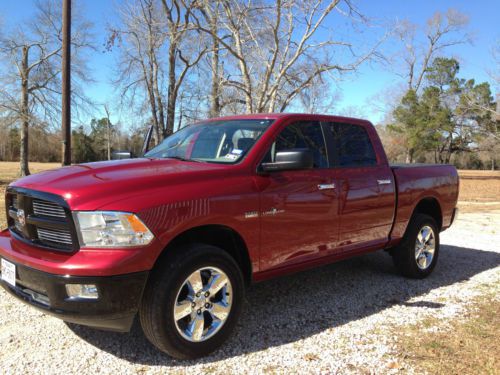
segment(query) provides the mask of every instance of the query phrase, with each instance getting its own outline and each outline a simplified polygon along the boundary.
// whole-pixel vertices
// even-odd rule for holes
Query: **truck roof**
[[[372,124],[367,120],[356,118],[340,116],[319,114],[297,113],[256,113],[254,114],[248,114],[228,116],[220,117],[204,120],[198,121],[200,122],[230,120],[258,119],[269,119],[273,120],[282,119],[290,119],[304,120],[304,119],[320,121],[326,121],[345,122],[363,124]]]

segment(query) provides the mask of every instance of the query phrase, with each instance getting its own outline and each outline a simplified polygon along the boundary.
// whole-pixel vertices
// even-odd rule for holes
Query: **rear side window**
[[[275,160],[275,156],[277,152],[295,149],[305,148],[311,150],[314,158],[314,168],[327,168],[328,164],[327,153],[322,129],[319,122],[299,122],[287,126],[283,130],[277,137],[264,161],[270,162]]]
[[[337,165],[343,167],[353,167],[372,166],[377,164],[377,159],[369,136],[365,128],[358,125],[342,123],[329,123],[328,125],[334,140],[335,149],[336,155]]]

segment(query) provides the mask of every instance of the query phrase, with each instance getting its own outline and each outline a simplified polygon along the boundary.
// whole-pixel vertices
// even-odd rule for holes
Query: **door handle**
[[[332,184],[318,184],[318,189],[321,190],[335,189],[335,184],[331,183]]]
[[[377,180],[378,184],[380,185],[391,184],[392,181],[389,179],[385,179],[383,180]]]

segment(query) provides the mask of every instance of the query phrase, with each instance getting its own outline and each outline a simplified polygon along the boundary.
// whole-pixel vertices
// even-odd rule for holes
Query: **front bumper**
[[[26,303],[65,321],[97,328],[123,332],[129,331],[138,309],[147,280],[149,272],[146,271],[116,276],[102,276],[98,277],[82,276],[57,275],[43,272],[14,262],[6,258],[10,262],[16,264],[16,287],[0,280],[0,285],[11,294]],[[94,300],[74,299],[69,298],[66,291],[66,284],[96,284],[99,294],[99,298]]]

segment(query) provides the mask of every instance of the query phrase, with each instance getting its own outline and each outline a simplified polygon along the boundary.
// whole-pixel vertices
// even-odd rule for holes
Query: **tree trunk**
[[[155,138],[156,142],[155,144],[159,144],[161,140],[161,135],[160,126],[158,121],[156,109],[156,103],[154,95],[152,92],[149,92],[149,98],[152,118]]]
[[[235,42],[236,53],[241,57],[238,61],[238,65],[242,76],[244,89],[245,89],[245,101],[246,113],[253,113],[252,85],[251,80],[246,61],[243,58],[244,54],[242,44],[241,37],[238,31],[233,30],[233,35]]]
[[[157,82],[155,82],[155,94],[157,101],[158,121],[158,126],[160,131],[157,133],[163,135],[165,131],[165,119],[163,101],[162,103],[161,95],[158,88]]]
[[[147,88],[150,105],[151,113],[151,117],[153,122],[154,136],[155,141],[155,145],[159,144],[162,138],[163,129],[160,130],[160,125],[158,119],[156,104],[156,100],[153,85],[154,87],[154,78],[152,72],[147,72],[147,74],[145,69],[144,73],[147,78],[146,80],[147,84]]]
[[[276,101],[277,94],[277,90],[273,90],[271,97],[269,101],[268,111],[269,113],[273,113],[275,111]]]
[[[154,94],[156,98],[157,102],[158,122],[159,127],[162,131],[157,133],[163,135],[165,131],[165,122],[164,107],[162,97],[158,85],[158,73],[159,69],[155,54],[152,54],[153,62],[153,67],[154,71],[153,76],[153,86]]]
[[[453,150],[453,137],[451,133],[449,136],[449,145],[446,153],[445,156],[444,164],[449,164]]]
[[[107,119],[107,154],[108,160],[111,160],[111,138],[110,123],[109,116]]]
[[[21,116],[22,124],[21,128],[20,157],[20,176],[26,176],[30,174],[28,162],[28,158],[29,154],[28,149],[29,120],[29,101],[28,82],[29,78],[28,61],[28,47],[23,47],[22,70],[22,84],[21,111]]]
[[[210,117],[218,117],[220,114],[220,94],[219,90],[220,86],[219,78],[219,43],[217,38],[213,36],[213,52],[211,61],[212,75],[211,100]],[[216,25],[212,25],[212,32],[216,33],[217,31]]]
[[[182,128],[182,121],[184,113],[183,110],[183,106],[182,95],[181,98],[179,109],[178,124],[177,130]]]
[[[413,149],[409,148],[407,151],[406,158],[406,163],[412,163],[413,161]]]
[[[104,108],[106,115],[106,129],[107,135],[106,133],[107,141],[107,156],[108,160],[111,160],[111,129],[110,114],[108,106],[105,103]]]

